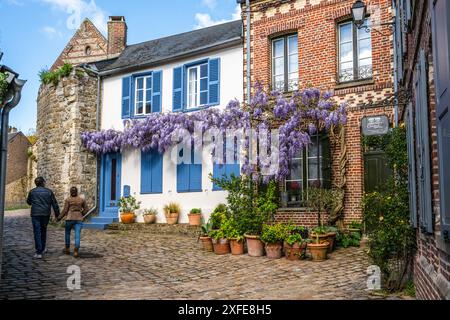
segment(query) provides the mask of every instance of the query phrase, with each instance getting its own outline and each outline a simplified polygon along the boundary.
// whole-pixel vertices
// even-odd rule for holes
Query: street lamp
[[[353,21],[356,27],[359,29],[364,25],[367,11],[367,8],[363,1],[358,0],[353,4],[352,9],[352,13]]]
[[[17,106],[21,99],[21,91],[26,82],[25,80],[19,80],[19,74],[6,66],[0,64],[0,72],[6,74],[6,81],[7,85],[6,94],[0,101],[1,124],[0,133],[0,276],[1,274],[3,248],[3,234],[4,218],[5,202],[6,180],[7,151],[8,143],[9,114],[12,109]],[[0,60],[3,55],[0,51]]]

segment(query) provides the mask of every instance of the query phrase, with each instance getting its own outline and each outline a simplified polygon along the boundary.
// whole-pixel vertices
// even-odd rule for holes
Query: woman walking
[[[70,254],[70,248],[71,232],[73,228],[75,232],[75,240],[74,257],[78,259],[80,245],[83,216],[87,213],[87,208],[85,200],[78,195],[78,190],[75,186],[70,189],[70,197],[65,200],[64,208],[61,216],[60,220],[67,216],[66,220],[65,229],[65,246],[64,253],[68,255]]]

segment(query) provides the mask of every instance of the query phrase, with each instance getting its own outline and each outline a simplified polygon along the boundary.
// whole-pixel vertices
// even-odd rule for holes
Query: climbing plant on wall
[[[199,130],[203,133],[212,130],[224,135],[229,130],[244,130],[244,141],[241,152],[245,155],[245,160],[242,166],[242,173],[250,175],[251,172],[254,179],[264,178],[265,183],[275,179],[281,181],[289,175],[290,160],[297,154],[311,143],[311,136],[320,131],[333,131],[347,122],[346,107],[345,103],[338,104],[330,92],[322,92],[318,89],[310,88],[293,92],[289,97],[278,91],[267,92],[259,82],[254,88],[254,92],[250,105],[245,105],[236,100],[230,101],[225,110],[210,108],[191,113],[165,113],[151,114],[144,119],[134,120],[123,132],[115,130],[108,130],[96,132],[84,132],[81,137],[84,146],[91,152],[99,154],[120,151],[127,148],[139,148],[145,151],[156,149],[161,153],[165,153],[170,148],[181,142],[182,138],[187,133],[192,135]],[[273,175],[260,175],[257,168],[269,165],[258,161],[256,165],[250,163],[249,157],[250,141],[250,128],[258,134],[275,128],[279,130],[278,169]],[[272,136],[268,135],[269,150]]]

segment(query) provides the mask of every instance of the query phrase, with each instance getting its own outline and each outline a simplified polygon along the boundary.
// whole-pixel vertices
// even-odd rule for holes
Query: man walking
[[[31,206],[31,214],[34,236],[36,252],[34,256],[35,259],[42,259],[42,255],[46,252],[47,228],[50,220],[51,212],[51,208],[53,208],[56,218],[58,218],[60,214],[60,209],[54,194],[52,190],[45,188],[45,179],[39,176],[35,181],[36,188],[30,191],[26,202]]]

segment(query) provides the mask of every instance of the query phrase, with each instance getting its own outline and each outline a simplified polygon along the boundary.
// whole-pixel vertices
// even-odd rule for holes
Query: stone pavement
[[[365,273],[368,265],[365,255],[361,249],[342,249],[332,254],[328,261],[321,263],[306,261],[290,262],[285,259],[271,261],[266,258],[253,258],[246,256],[219,256],[201,251],[199,243],[193,238],[182,236],[152,234],[140,232],[118,231],[108,231],[104,232],[84,230],[82,234],[82,244],[80,260],[62,254],[64,243],[64,232],[62,228],[50,227],[49,232],[48,247],[49,251],[43,260],[33,260],[32,256],[34,252],[31,225],[28,211],[6,212],[4,258],[2,279],[0,283],[0,299],[186,299],[272,299],[276,300],[311,299],[371,299],[365,290],[367,277]],[[66,284],[68,279],[67,268],[74,264],[81,268],[81,290],[69,291]]]

